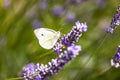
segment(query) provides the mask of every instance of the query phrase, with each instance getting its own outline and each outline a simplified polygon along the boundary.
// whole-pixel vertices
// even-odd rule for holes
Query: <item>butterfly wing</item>
[[[48,49],[54,48],[53,47],[59,38],[60,36],[60,32],[56,32],[54,36],[49,34],[49,37],[51,37],[42,42],[41,41],[39,42],[42,47]],[[43,46],[43,44],[44,44],[44,45]]]
[[[60,36],[60,32],[57,32],[53,30],[46,28],[38,28],[40,29],[36,29],[34,32],[39,41],[39,43],[43,48],[47,49],[51,49],[55,44],[59,38]]]

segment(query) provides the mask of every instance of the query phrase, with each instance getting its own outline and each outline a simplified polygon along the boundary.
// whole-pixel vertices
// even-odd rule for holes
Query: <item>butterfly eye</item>
[[[42,33],[41,36],[44,36]]]

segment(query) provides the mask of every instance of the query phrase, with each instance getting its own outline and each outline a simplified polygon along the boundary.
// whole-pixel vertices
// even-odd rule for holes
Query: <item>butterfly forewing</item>
[[[34,32],[39,41],[39,43],[43,48],[47,49],[51,49],[55,44],[59,38],[60,36],[60,32],[57,32],[53,30],[45,28],[40,28],[34,31]]]

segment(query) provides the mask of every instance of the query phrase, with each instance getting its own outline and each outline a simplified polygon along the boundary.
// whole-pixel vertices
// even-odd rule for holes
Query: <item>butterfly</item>
[[[51,29],[45,28],[38,28],[34,30],[34,33],[38,40],[39,40],[39,44],[42,45],[40,46],[46,49],[50,49],[54,47],[55,44],[60,37],[60,32],[59,31],[55,31]]]

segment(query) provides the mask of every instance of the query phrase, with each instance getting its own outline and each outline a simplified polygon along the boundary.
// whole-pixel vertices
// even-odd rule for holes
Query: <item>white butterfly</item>
[[[53,48],[53,47],[59,38],[60,36],[60,32],[59,31],[55,31],[51,29],[45,28],[37,28],[39,29],[35,29],[34,32],[39,41],[39,43],[42,47],[46,49],[50,49]]]

